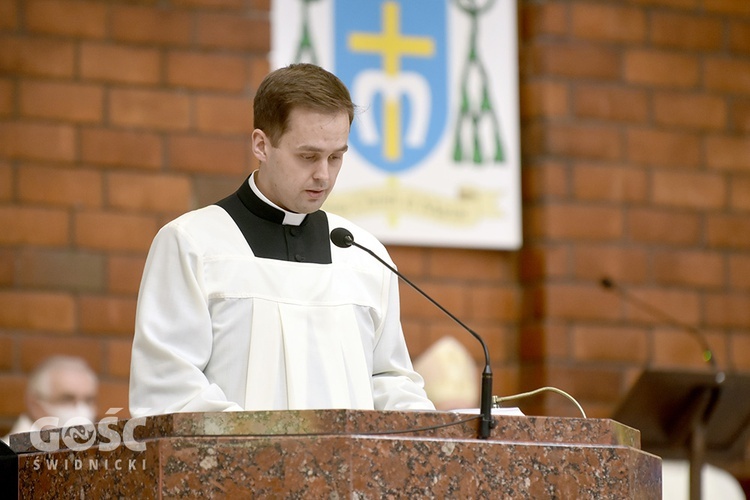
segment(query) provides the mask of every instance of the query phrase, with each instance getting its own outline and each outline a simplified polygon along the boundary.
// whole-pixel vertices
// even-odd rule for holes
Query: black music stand
[[[687,458],[690,463],[690,499],[696,500],[701,498],[701,470],[706,461],[726,462],[743,456],[750,434],[750,375],[691,371],[645,370],[623,401],[613,417],[617,421],[640,430],[642,449],[664,458]]]

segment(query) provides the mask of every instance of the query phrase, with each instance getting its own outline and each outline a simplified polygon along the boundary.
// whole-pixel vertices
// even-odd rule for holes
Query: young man
[[[424,393],[422,379],[413,369],[401,330],[397,277],[365,252],[335,247],[328,240],[332,228],[347,227],[356,240],[390,262],[386,249],[371,235],[345,219],[319,210],[334,185],[345,155],[354,109],[348,90],[338,78],[315,65],[297,64],[269,73],[255,95],[252,150],[261,165],[234,194],[216,204],[183,215],[162,228],[154,240],[145,267],[138,302],[130,381],[130,409],[133,416],[171,412],[341,408],[362,409],[435,409]]]

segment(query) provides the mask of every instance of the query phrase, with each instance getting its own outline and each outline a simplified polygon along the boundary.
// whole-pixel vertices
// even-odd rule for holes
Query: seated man
[[[25,398],[26,411],[16,421],[8,436],[3,437],[3,441],[8,442],[10,434],[26,432],[42,428],[46,425],[38,425],[37,421],[45,417],[45,423],[51,418],[57,418],[58,426],[63,427],[68,422],[74,419],[73,423],[88,421],[93,422],[96,418],[96,402],[98,386],[98,378],[84,360],[78,357],[60,356],[53,356],[44,361],[31,375],[27,387]]]

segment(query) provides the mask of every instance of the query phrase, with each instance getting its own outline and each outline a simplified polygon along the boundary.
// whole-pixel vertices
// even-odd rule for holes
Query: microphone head
[[[610,278],[606,277],[605,277],[600,280],[600,282],[601,286],[605,288],[610,289],[614,288],[614,283]]]
[[[348,230],[342,227],[339,227],[332,230],[330,234],[330,238],[333,244],[341,248],[346,248],[351,247],[354,242],[353,234]]]

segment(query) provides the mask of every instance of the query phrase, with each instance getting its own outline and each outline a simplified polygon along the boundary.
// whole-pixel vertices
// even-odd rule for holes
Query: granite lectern
[[[420,412],[341,410],[309,410],[222,413],[180,413],[127,420],[112,420],[95,428],[66,428],[11,436],[11,447],[19,456],[19,498],[166,498],[175,496],[333,498],[498,498],[653,499],[661,497],[661,459],[640,449],[640,432],[610,419],[498,416],[490,439],[477,439],[479,416],[447,412]]]

